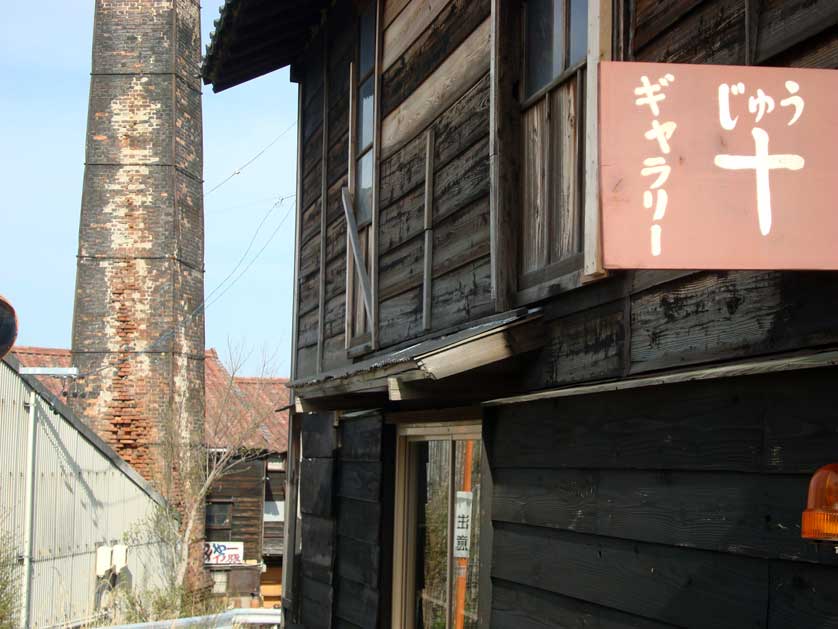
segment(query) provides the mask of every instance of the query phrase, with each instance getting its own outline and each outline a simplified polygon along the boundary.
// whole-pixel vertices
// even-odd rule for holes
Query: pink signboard
[[[604,267],[611,269],[838,269],[838,71],[782,68],[606,62],[601,65],[600,92],[600,173]]]

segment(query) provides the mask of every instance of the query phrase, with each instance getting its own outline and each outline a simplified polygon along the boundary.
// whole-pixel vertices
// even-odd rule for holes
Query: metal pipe
[[[35,456],[37,419],[35,402],[36,396],[34,389],[30,390],[28,416],[29,414],[27,448],[27,465],[25,485],[26,498],[25,509],[23,562],[23,582],[21,590],[21,627],[25,629],[30,626],[31,603],[32,561],[34,514],[35,480]]]

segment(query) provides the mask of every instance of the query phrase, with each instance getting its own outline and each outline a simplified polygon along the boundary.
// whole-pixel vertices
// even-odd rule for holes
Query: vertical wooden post
[[[327,208],[328,182],[328,164],[329,130],[328,119],[329,115],[328,49],[327,26],[324,26],[322,33],[323,41],[322,52],[323,70],[323,108],[321,128],[322,141],[321,170],[320,229],[319,295],[318,329],[317,346],[316,373],[321,373],[323,369],[325,312],[326,248]]]
[[[517,286],[518,215],[520,211],[520,143],[521,115],[517,90],[521,67],[521,18],[518,3],[505,0],[492,0],[490,87],[490,240],[492,289],[496,311],[501,312],[513,308]]]
[[[432,326],[432,307],[433,239],[433,206],[434,184],[434,135],[433,126],[426,132],[426,141],[424,219],[424,266],[423,289],[423,330],[430,331]]]
[[[600,278],[605,274],[602,264],[602,252],[599,177],[598,89],[599,83],[599,61],[612,59],[612,0],[588,0],[588,38],[585,125],[585,182],[584,233],[583,254],[584,252],[583,281],[588,281]]]
[[[378,289],[379,212],[380,156],[381,114],[380,100],[381,86],[383,36],[381,26],[383,18],[383,1],[376,0],[376,15],[375,28],[376,35],[374,69],[374,114],[373,159],[372,221],[370,229],[370,244],[369,248],[372,304],[372,310],[370,318],[370,334],[372,349],[378,349],[379,308]]]
[[[357,101],[356,78],[357,67],[354,60],[350,64],[348,115],[349,119],[348,140],[348,159],[347,186],[352,199],[355,195],[355,182],[356,166],[355,162],[357,133],[356,114]],[[350,350],[353,334],[354,292],[354,274],[352,246],[348,227],[347,225],[346,268],[345,326],[345,349]]]

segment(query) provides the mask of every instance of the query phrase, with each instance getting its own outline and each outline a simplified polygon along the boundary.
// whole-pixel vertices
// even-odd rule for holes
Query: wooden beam
[[[371,303],[372,307],[369,324],[371,345],[373,350],[378,349],[379,301],[378,291],[379,277],[379,228],[380,214],[379,210],[380,180],[381,121],[382,63],[383,31],[382,26],[384,0],[376,0],[376,11],[374,75],[374,96],[373,165],[374,171],[372,197],[372,220],[369,235],[369,245],[371,284]]]
[[[354,196],[356,181],[356,165],[355,161],[357,141],[357,91],[356,87],[357,79],[357,64],[352,60],[349,67],[349,89],[348,120],[349,124],[348,135],[348,153],[347,184],[350,194]],[[345,326],[345,350],[350,351],[353,335],[354,292],[354,274],[352,270],[354,258],[349,230],[347,227],[346,268]],[[357,228],[355,234],[357,239]]]
[[[520,80],[521,56],[521,9],[517,3],[500,0],[492,0],[491,30],[490,145],[490,235],[492,292],[497,313],[508,310],[513,306],[517,287],[517,263],[520,168],[521,145],[520,141],[521,115],[516,85]]]
[[[341,191],[343,208],[347,223],[347,232],[349,239],[354,260],[354,264],[356,272],[355,276],[361,284],[363,294],[365,310],[369,321],[372,322],[372,315],[373,307],[370,280],[364,262],[363,252],[361,246],[360,239],[354,213],[354,206],[351,194],[348,188],[344,187]]]
[[[535,393],[485,401],[484,406],[497,406],[524,403],[572,396],[587,395],[689,382],[727,378],[838,366],[838,349],[817,353],[773,358],[759,361],[750,361],[692,369],[659,375],[630,378],[589,385],[572,386],[548,390]]]
[[[320,247],[319,270],[319,298],[316,373],[323,372],[325,309],[326,251],[326,212],[328,189],[327,175],[329,148],[328,140],[329,134],[329,118],[328,114],[329,92],[329,85],[326,79],[328,75],[328,40],[326,26],[324,26],[322,59],[323,65],[322,118],[321,175],[320,212]]]
[[[426,140],[424,204],[424,264],[423,287],[423,331],[430,331],[432,326],[432,292],[433,270],[433,206],[434,184],[434,131],[431,126],[426,133]]]
[[[606,274],[602,264],[602,253],[599,172],[599,122],[598,107],[599,63],[603,60],[610,60],[612,56],[612,0],[588,0],[588,37],[585,120],[585,174],[584,236],[583,247],[584,256],[583,271],[583,282],[602,278]]]

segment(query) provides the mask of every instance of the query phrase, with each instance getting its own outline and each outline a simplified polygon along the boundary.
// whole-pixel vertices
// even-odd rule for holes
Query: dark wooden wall
[[[385,426],[379,413],[362,417],[342,420],[339,427],[340,443],[337,465],[337,540],[335,616],[340,627],[389,628],[391,574],[390,533],[392,528],[393,460],[392,426]]]
[[[390,610],[392,504],[394,464],[394,440],[392,426],[385,425],[380,414],[374,413],[343,419],[336,430],[333,413],[302,414],[302,461],[300,493],[302,537],[302,583],[300,604],[302,624],[308,629],[331,627],[388,627]]]
[[[232,508],[230,541],[244,541],[245,560],[262,560],[262,537],[265,477],[265,461],[261,459],[237,464],[227,475],[213,485],[206,500],[219,499],[232,501]]]
[[[838,624],[838,559],[832,546],[801,540],[800,525],[809,476],[838,453],[838,399],[835,368],[568,398],[499,408],[489,413],[484,426],[493,478],[492,627],[830,627]],[[637,272],[619,274],[544,303],[548,341],[525,371],[523,389],[534,389],[835,345],[838,338],[833,312],[838,305],[838,277],[835,273],[749,272]],[[627,29],[625,58],[650,61],[838,67],[838,3],[722,0],[640,1],[620,4]]]
[[[334,415],[330,413],[311,413],[300,415],[301,421],[302,460],[300,474],[300,501],[302,544],[300,614],[303,625],[308,629],[323,629],[333,627],[332,609],[334,598],[334,572],[336,519],[334,505],[335,450],[337,446],[337,437],[334,425]]]
[[[483,48],[474,43],[478,29],[485,31],[490,11],[490,0],[451,0],[434,6],[435,15],[423,30],[407,33],[413,40],[406,47],[400,41],[399,54],[382,70],[380,96],[382,124],[400,131],[385,133],[378,173],[380,188],[376,304],[379,314],[379,349],[384,349],[435,330],[447,329],[493,313],[489,260],[489,60],[488,37]],[[346,225],[339,191],[347,185],[349,124],[349,65],[356,55],[356,22],[351,3],[342,3],[331,11],[325,24],[327,61],[324,65],[322,32],[298,66],[302,92],[300,258],[298,277],[297,379],[316,374],[319,350],[322,354],[321,370],[328,371],[349,362],[345,348],[346,287]],[[421,2],[386,1],[382,1],[382,26],[401,31],[424,8]],[[472,71],[449,80],[439,67],[446,59],[474,48]],[[400,124],[400,119],[415,120],[418,111],[427,118],[418,123]],[[428,321],[423,318],[425,290],[430,307]],[[430,165],[427,158],[428,131],[432,132]],[[432,98],[435,104],[424,107],[426,98]],[[321,281],[323,293],[322,314],[320,304]],[[429,217],[426,223],[426,195]]]
[[[494,485],[492,517],[494,522],[493,583],[493,626],[519,629],[538,626],[659,627],[832,627],[838,622],[838,559],[832,546],[800,539],[800,516],[805,507],[809,475],[838,453],[838,398],[835,387],[838,370],[830,369],[684,384],[503,407],[490,414],[485,429]]]

